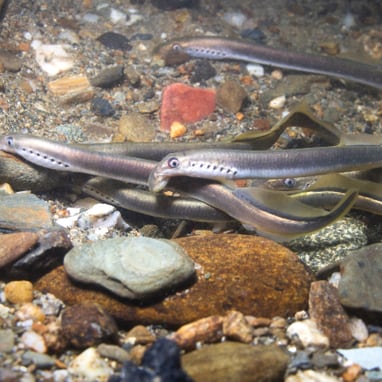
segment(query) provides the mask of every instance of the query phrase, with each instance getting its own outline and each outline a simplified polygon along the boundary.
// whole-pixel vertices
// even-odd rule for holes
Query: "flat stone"
[[[289,316],[300,310],[307,309],[309,286],[313,278],[294,253],[282,246],[267,239],[255,236],[231,234],[221,234],[201,237],[188,237],[175,240],[198,265],[196,282],[184,292],[169,296],[161,301],[141,307],[113,298],[107,292],[82,288],[69,279],[63,267],[59,267],[40,278],[35,285],[36,289],[52,293],[70,306],[87,300],[97,302],[121,321],[132,324],[160,324],[178,326],[212,315],[226,315],[228,311],[237,310],[246,315],[252,315],[260,317]]]
[[[149,297],[159,292],[173,288],[191,278],[194,273],[194,264],[182,247],[173,242],[166,240],[141,237],[118,237],[110,239],[97,241],[73,248],[65,257],[64,262],[65,269],[70,276],[78,281],[97,284],[122,297],[137,299]]]
[[[274,345],[269,346],[259,345],[255,346],[233,342],[225,342],[207,346],[182,356],[182,366],[189,376],[196,382],[208,382],[212,381],[227,382],[231,381],[250,382],[277,382],[282,381],[289,359],[288,355]]]
[[[339,295],[341,304],[348,308],[353,308],[360,309],[367,312],[382,312],[382,280],[381,276],[382,268],[382,243],[372,244],[359,250],[351,252],[349,256],[342,262],[340,267],[342,276],[339,285]]]
[[[110,67],[109,67],[102,70],[94,77],[90,79],[90,85],[97,87],[108,88],[113,86],[122,81],[124,76],[124,65],[115,65]]]
[[[13,230],[37,230],[43,228],[52,228],[53,226],[52,217],[50,212],[48,203],[40,199],[36,195],[25,193],[19,193],[21,194],[0,195],[0,227],[4,229]]]
[[[126,140],[136,142],[152,142],[155,136],[155,128],[153,124],[149,122],[148,118],[141,114],[133,112],[122,116],[119,122],[119,132]]]
[[[34,246],[38,243],[39,235],[34,232],[16,232],[18,233],[4,234],[0,235],[0,268],[11,263],[15,261],[22,256]]]
[[[0,329],[0,353],[7,353],[12,351],[14,346],[15,346],[15,333],[10,329]]]
[[[310,318],[316,322],[320,330],[329,338],[330,346],[334,348],[343,347],[349,347],[352,343],[353,339],[350,327],[350,318],[340,303],[337,289],[326,281],[315,281],[311,285],[309,299],[309,312]]]

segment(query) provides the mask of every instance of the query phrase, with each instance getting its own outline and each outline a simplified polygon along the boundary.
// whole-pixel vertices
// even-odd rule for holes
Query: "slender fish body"
[[[157,47],[156,53],[163,57],[167,64],[175,64],[183,62],[192,57],[219,60],[237,60],[262,64],[293,70],[311,73],[321,74],[352,81],[373,87],[378,89],[382,89],[382,71],[379,67],[336,57],[294,52],[289,50],[278,49],[247,41],[218,37],[189,37],[187,38],[173,40]]]
[[[309,176],[334,172],[341,172],[370,169],[382,166],[382,147],[377,145],[351,145],[347,146],[327,147],[300,149],[253,151],[207,150],[189,151],[169,154],[157,165],[150,175],[149,182],[150,190],[159,191],[164,188],[171,177],[178,176],[186,176],[213,179],[223,181],[227,179],[272,178],[279,178]]]

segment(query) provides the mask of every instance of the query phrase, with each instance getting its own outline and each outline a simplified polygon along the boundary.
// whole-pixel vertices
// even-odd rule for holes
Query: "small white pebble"
[[[101,18],[97,15],[92,13],[85,13],[82,19],[83,21],[88,23],[92,23],[94,24],[99,22],[99,18]]]
[[[285,94],[281,96],[277,97],[273,99],[269,102],[269,107],[275,109],[279,109],[283,107],[284,107],[286,100]]]
[[[39,353],[45,353],[47,352],[47,348],[44,340],[43,337],[39,334],[33,331],[26,331],[21,337],[21,341],[24,345],[25,347],[35,351]]]
[[[113,372],[111,368],[107,364],[100,356],[98,352],[93,348],[88,348],[77,356],[71,363],[69,368],[69,372],[83,377],[90,381],[101,380],[107,380]]]
[[[246,68],[249,74],[254,76],[257,77],[263,77],[264,75],[264,67],[258,64],[248,64],[247,63]]]
[[[123,21],[126,21],[126,14],[114,8],[111,8],[110,13],[110,19],[113,24],[116,24]]]
[[[239,29],[241,29],[243,24],[244,24],[247,19],[247,18],[243,13],[239,12],[227,12],[223,15],[223,19],[230,25],[235,27]]]
[[[350,319],[349,325],[353,338],[360,342],[366,341],[369,335],[367,327],[363,320],[355,317],[354,317]]]
[[[283,78],[283,74],[281,70],[273,70],[271,74],[271,76],[273,79],[280,80]]]
[[[329,347],[329,340],[318,328],[315,322],[310,319],[302,321],[297,321],[291,324],[287,329],[286,333],[289,338],[293,338],[297,337],[300,341],[304,347],[312,346],[325,348]]]
[[[340,279],[341,281],[341,276],[340,272],[333,272],[330,276],[328,280],[328,282],[332,285],[337,288],[339,287]]]

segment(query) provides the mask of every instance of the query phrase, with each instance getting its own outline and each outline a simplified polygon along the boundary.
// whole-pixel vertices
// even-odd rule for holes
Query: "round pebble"
[[[33,286],[31,282],[27,281],[13,281],[8,283],[7,283],[4,289],[6,299],[10,302],[16,304],[31,302],[33,299]]]

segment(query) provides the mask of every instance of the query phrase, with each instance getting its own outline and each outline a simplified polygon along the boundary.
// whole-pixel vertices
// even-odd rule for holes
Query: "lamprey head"
[[[165,187],[170,177],[181,176],[188,176],[196,178],[202,178],[214,180],[225,181],[230,179],[234,179],[238,170],[227,161],[218,157],[211,160],[203,157],[198,150],[189,150],[189,151],[173,153],[168,155],[162,159],[152,171],[149,180],[149,186],[152,191],[160,191]]]
[[[11,153],[16,153],[17,151],[17,146],[15,140],[13,136],[7,135],[8,136],[4,136],[0,137],[0,150]]]

